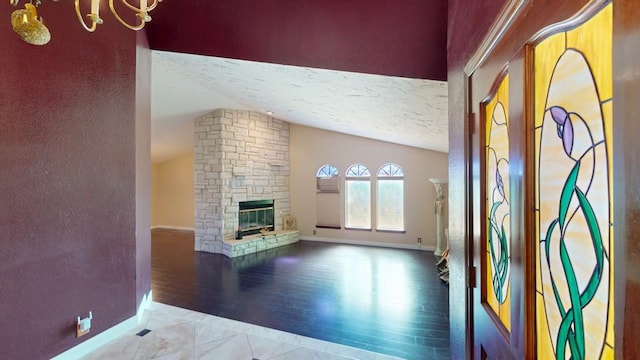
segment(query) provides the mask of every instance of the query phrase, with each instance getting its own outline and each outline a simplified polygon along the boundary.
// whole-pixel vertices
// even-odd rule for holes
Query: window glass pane
[[[403,172],[402,170],[398,165],[389,163],[389,164],[382,165],[378,171],[378,177],[399,177],[403,176]]]
[[[404,230],[404,206],[403,201],[404,197],[403,188],[403,180],[378,180],[377,217],[377,228],[387,230]]]
[[[331,165],[327,164],[328,165],[323,165],[317,172],[317,177],[321,177],[324,178],[329,177],[338,176],[338,169],[335,167]]]
[[[347,169],[346,176],[351,177],[366,177],[370,176],[370,172],[369,171],[364,165],[356,164],[357,165],[353,165]]]
[[[346,227],[363,228],[371,228],[371,202],[370,181],[347,180],[346,185],[347,198]]]

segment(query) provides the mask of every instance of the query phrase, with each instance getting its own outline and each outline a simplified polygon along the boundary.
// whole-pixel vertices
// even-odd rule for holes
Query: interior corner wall
[[[67,3],[47,2],[43,8],[47,26],[52,33],[51,43],[40,47],[24,43],[13,31],[9,21],[0,21],[3,50],[0,54],[0,170],[0,300],[0,359],[49,359],[136,315],[136,96],[136,33],[121,26],[115,21],[105,22],[93,35],[84,31]],[[76,338],[76,318],[93,312],[92,331],[80,338]],[[0,14],[10,14],[15,7],[3,2],[0,6]]]
[[[301,237],[315,237],[339,240],[347,240],[409,246],[417,246],[417,237],[422,237],[422,246],[436,248],[436,225],[435,208],[436,190],[428,178],[447,178],[448,155],[444,153],[395,144],[303,126],[290,124],[291,136],[290,146],[291,156],[291,209]],[[406,233],[397,233],[349,230],[344,229],[344,176],[348,167],[353,164],[364,164],[373,175],[384,163],[396,163],[403,169],[405,185],[405,217]],[[316,228],[316,174],[319,168],[326,164],[331,164],[339,170],[340,178],[341,204],[336,211],[340,211],[341,229]]]
[[[148,299],[151,289],[151,235],[150,231],[151,223],[151,191],[150,187],[151,177],[151,60],[151,53],[145,31],[136,32],[136,72],[135,95],[135,158],[136,164],[135,168],[136,208],[135,212],[136,218],[135,232],[136,242],[136,303],[138,310],[143,304],[143,300]]]
[[[274,224],[276,229],[282,229],[282,215],[290,212],[290,195],[289,182],[290,172],[289,151],[290,123],[256,112],[224,109],[220,109],[194,120],[194,185],[195,207],[195,250],[222,254],[222,246],[224,239],[233,239],[238,226],[238,202],[243,201],[274,199]]]
[[[193,153],[189,153],[161,163],[154,164],[152,171],[152,191],[155,195],[152,212],[154,217],[153,227],[183,229],[194,229],[194,202],[193,179]]]

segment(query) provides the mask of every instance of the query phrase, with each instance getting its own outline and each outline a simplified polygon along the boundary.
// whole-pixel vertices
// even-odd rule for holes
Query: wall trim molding
[[[523,9],[528,2],[527,0],[508,0],[501,10],[499,14],[475,52],[467,63],[464,69],[465,74],[469,76],[482,64],[493,50],[506,31],[510,28],[519,12]]]
[[[195,228],[193,227],[176,226],[170,225],[153,225],[155,226],[151,226],[151,230],[158,229],[180,230],[189,231],[195,231]]]
[[[89,354],[104,345],[130,332],[140,324],[143,318],[143,314],[146,309],[148,309],[152,302],[152,291],[149,291],[149,293],[144,295],[136,315],[127,319],[104,331],[52,358],[52,360],[72,360],[81,358]]]
[[[369,246],[382,247],[426,251],[432,252],[435,251],[435,246],[431,246],[414,244],[389,243],[385,242],[366,241],[360,240],[345,239],[331,238],[312,236],[300,236],[300,240],[323,242],[346,244],[357,245]]]

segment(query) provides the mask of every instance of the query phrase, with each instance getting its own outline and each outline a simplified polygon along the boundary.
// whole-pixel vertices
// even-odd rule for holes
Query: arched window
[[[338,169],[330,164],[327,164],[320,167],[317,172],[317,190],[320,192],[339,192],[339,176]]]
[[[325,178],[329,177],[338,176],[338,169],[330,164],[326,164],[326,165],[321,166],[317,172],[317,177],[321,178]]]
[[[340,218],[340,181],[338,169],[330,164],[327,164],[320,167],[316,174],[317,187],[316,196],[316,227],[321,228],[341,229]]]
[[[404,175],[401,167],[391,162],[380,167],[377,173],[377,195],[376,230],[399,231],[405,231],[404,220]]]
[[[371,191],[370,172],[366,166],[360,164],[356,164],[349,167],[346,172],[345,185],[345,203],[346,207],[345,218],[345,225],[347,228],[366,229],[371,229]]]

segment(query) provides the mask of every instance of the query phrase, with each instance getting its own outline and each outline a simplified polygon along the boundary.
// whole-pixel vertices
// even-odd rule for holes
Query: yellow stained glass
[[[504,75],[495,94],[484,106],[485,115],[486,157],[485,179],[486,183],[486,217],[484,221],[487,240],[485,246],[486,252],[485,287],[486,301],[508,331],[510,331],[510,221],[509,182],[508,84],[508,75]]]
[[[613,358],[615,354],[613,324],[614,320],[613,257],[612,156],[612,4],[609,4],[582,25],[568,31],[554,34],[534,47],[534,91],[535,183],[536,268],[536,314],[537,358],[590,359]]]

